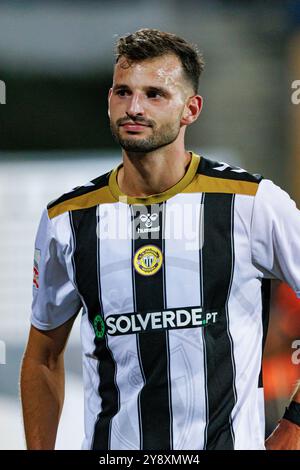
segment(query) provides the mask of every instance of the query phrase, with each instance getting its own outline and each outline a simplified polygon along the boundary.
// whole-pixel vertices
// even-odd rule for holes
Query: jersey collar
[[[117,201],[129,204],[135,204],[148,205],[162,202],[168,199],[181,192],[190,184],[194,177],[197,171],[198,165],[199,167],[200,157],[193,152],[189,152],[193,155],[187,171],[185,174],[175,185],[163,192],[147,196],[148,197],[132,197],[128,196],[121,192],[117,182],[117,176],[118,170],[122,167],[122,163],[111,172],[109,179],[109,188],[112,194]]]

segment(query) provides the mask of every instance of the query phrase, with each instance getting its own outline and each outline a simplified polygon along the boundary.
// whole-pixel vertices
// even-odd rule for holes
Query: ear
[[[112,93],[112,88],[110,88],[108,94],[108,115],[110,119],[110,100]]]
[[[196,121],[196,120],[201,112],[203,104],[203,100],[202,96],[198,95],[194,95],[188,99],[188,101],[185,106],[185,107],[181,120],[181,124],[184,125],[189,125]]]

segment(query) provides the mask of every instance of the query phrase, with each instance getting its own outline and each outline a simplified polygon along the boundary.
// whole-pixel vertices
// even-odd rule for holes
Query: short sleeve
[[[251,227],[251,250],[253,263],[264,273],[265,277],[277,278],[282,280],[289,284],[300,298],[300,212],[297,208],[295,203],[288,194],[269,180],[262,180],[254,200],[254,204]]]
[[[72,279],[72,264],[71,262],[72,250],[71,244],[67,242],[68,238],[68,227],[65,221],[61,221],[66,225],[60,228],[60,232],[64,233],[62,241],[57,239],[53,222],[49,219],[47,209],[42,214],[35,241],[33,275],[33,294],[31,322],[37,329],[48,330],[53,329],[61,325],[74,315],[77,314],[81,307],[81,301],[75,285]]]

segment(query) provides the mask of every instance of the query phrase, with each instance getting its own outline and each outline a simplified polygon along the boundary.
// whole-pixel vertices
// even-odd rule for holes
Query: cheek
[[[172,104],[170,104],[163,109],[161,115],[164,119],[169,121],[170,122],[174,122],[180,120],[181,117],[184,109],[184,104],[181,102],[176,103],[172,102]]]
[[[122,109],[120,105],[116,105],[113,101],[111,101],[109,107],[108,112],[109,110],[109,116],[112,121],[114,121],[124,115],[124,110],[122,113]]]

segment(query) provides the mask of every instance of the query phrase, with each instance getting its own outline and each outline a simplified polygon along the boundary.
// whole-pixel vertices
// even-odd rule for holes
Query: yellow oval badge
[[[135,254],[133,261],[135,269],[139,274],[147,276],[153,275],[158,272],[162,265],[163,257],[161,250],[157,247],[153,245],[147,245],[140,248]]]

